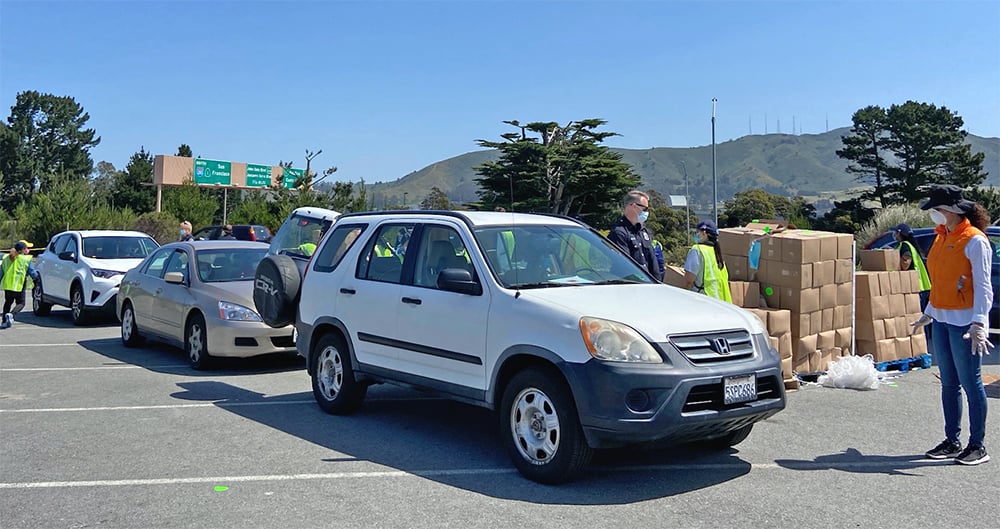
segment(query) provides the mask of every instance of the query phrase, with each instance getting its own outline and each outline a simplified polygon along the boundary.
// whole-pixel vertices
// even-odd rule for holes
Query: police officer
[[[644,225],[648,217],[649,201],[648,195],[640,191],[630,191],[623,200],[623,212],[622,216],[609,232],[608,238],[617,245],[629,256],[648,271],[656,280],[663,280],[663,271],[657,263],[656,255],[652,245],[652,240]]]

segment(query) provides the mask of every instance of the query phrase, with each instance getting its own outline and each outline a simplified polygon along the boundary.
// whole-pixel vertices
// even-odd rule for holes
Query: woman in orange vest
[[[959,464],[976,465],[990,461],[984,445],[987,408],[987,398],[981,376],[982,354],[988,354],[993,345],[987,339],[987,329],[993,294],[991,279],[992,248],[984,233],[989,222],[989,213],[979,204],[965,199],[959,187],[952,185],[935,185],[930,188],[929,197],[920,203],[921,210],[930,210],[931,219],[936,223],[936,236],[927,259],[927,267],[931,282],[930,299],[922,317],[913,324],[915,328],[931,323],[933,331],[931,337],[941,378],[945,440],[925,454],[934,459],[952,458]],[[963,389],[968,403],[970,436],[968,444],[963,450],[960,441]]]

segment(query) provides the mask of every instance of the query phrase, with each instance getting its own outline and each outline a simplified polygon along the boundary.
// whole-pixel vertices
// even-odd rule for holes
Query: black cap
[[[898,233],[902,236],[912,235],[912,228],[907,224],[904,223],[897,226],[892,230]]]
[[[920,202],[919,206],[921,210],[927,210],[937,208],[952,212],[958,214],[964,214],[971,210],[974,205],[974,203],[965,199],[962,193],[961,187],[949,184],[945,185],[937,184],[930,186],[927,198]]]
[[[13,248],[17,251],[19,252],[23,252],[27,247],[25,243],[21,241],[19,241],[14,244]]]

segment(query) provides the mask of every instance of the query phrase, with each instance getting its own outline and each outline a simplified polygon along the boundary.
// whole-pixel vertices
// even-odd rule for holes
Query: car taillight
[[[256,241],[257,239],[255,232],[252,228],[249,230],[250,240],[252,241]]]

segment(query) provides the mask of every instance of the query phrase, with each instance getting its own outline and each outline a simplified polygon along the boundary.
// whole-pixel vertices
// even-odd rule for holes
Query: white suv
[[[145,257],[159,246],[152,237],[144,233],[132,231],[86,230],[61,232],[52,238],[42,254],[38,255],[35,267],[42,279],[36,283],[33,292],[33,310],[35,315],[47,317],[53,305],[70,306],[73,323],[79,325],[87,323],[94,312],[104,311],[113,316],[115,312],[116,297],[122,278],[127,271],[141,263]]]
[[[641,443],[702,441],[725,448],[746,439],[754,423],[775,414],[786,405],[779,356],[768,345],[765,328],[754,315],[736,306],[659,283],[593,229],[569,218],[519,213],[398,211],[341,215],[325,236],[300,279],[288,255],[271,255],[259,264],[255,284],[255,302],[266,322],[280,324],[291,315],[296,318],[298,352],[306,358],[314,395],[323,410],[337,415],[357,411],[370,384],[387,382],[436,391],[453,399],[497,410],[502,437],[518,470],[527,478],[548,484],[572,479],[585,469],[594,449]]]

